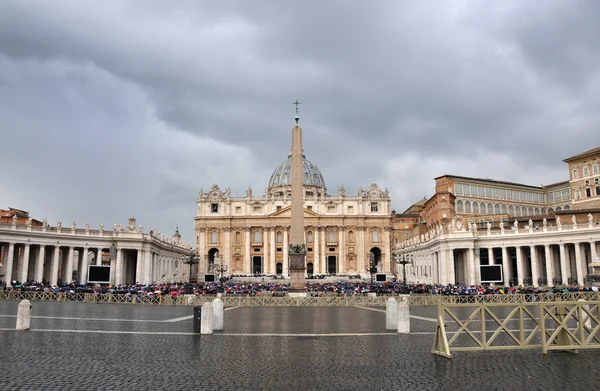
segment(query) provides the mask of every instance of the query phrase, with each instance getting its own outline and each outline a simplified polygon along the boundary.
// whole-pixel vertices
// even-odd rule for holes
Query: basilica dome
[[[269,188],[291,186],[291,178],[292,158],[290,154],[286,160],[276,168],[269,181]],[[303,186],[312,186],[325,189],[325,183],[322,175],[319,169],[303,155]]]

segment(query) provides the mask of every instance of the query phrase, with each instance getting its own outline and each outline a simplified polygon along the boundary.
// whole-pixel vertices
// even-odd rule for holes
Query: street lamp
[[[189,282],[193,282],[192,279],[192,275],[193,277],[192,271],[193,265],[195,265],[199,263],[200,257],[201,256],[195,255],[192,251],[189,256],[186,255],[182,255],[182,261],[184,264],[188,264],[190,268],[189,273]]]
[[[369,265],[365,266],[365,270],[370,273],[371,281],[370,286],[370,290],[372,293],[373,289],[373,274],[378,272],[377,271],[377,264],[375,258],[375,254],[371,252],[370,254],[369,261]]]
[[[223,263],[218,263],[220,259],[218,253],[215,257],[214,270],[220,273],[220,287],[221,291],[224,291],[223,286],[223,273],[227,271],[228,269],[227,265],[221,264]]]
[[[412,264],[413,262],[413,255],[406,255],[404,252],[404,247],[401,254],[396,254],[394,258],[396,264],[402,265],[403,267],[403,284],[406,285],[406,265],[408,264]]]

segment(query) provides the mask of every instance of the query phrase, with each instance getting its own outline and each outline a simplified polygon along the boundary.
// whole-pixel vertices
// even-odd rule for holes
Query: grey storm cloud
[[[336,1],[317,2],[235,1],[144,1],[110,2],[74,1],[1,2],[0,7],[0,73],[1,163],[9,184],[0,190],[1,208],[10,206],[29,210],[35,218],[112,225],[134,214],[140,222],[170,233],[178,223],[185,240],[193,241],[195,202],[199,188],[208,189],[214,182],[240,196],[248,185],[261,194],[274,168],[288,156],[295,99],[300,99],[305,155],[321,169],[331,193],[343,184],[351,194],[373,182],[390,189],[393,207],[400,211],[433,192],[433,177],[449,173],[540,185],[567,179],[565,157],[598,146],[600,88],[600,4],[596,1],[513,1],[491,2],[461,1]]]

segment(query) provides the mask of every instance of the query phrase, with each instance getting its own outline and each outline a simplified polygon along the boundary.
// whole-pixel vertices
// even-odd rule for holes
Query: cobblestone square
[[[585,351],[578,354],[554,352],[545,356],[538,350],[465,353],[455,353],[452,361],[432,354],[435,307],[411,308],[411,335],[400,335],[386,329],[384,308],[350,307],[317,308],[295,307],[273,308],[226,308],[224,330],[208,336],[192,334],[192,308],[181,306],[164,307],[135,305],[33,302],[32,331],[14,332],[18,301],[0,301],[0,390],[59,390],[70,389],[103,390],[140,389],[163,390],[390,390],[395,389],[452,390],[473,388],[491,390],[561,390],[597,388],[600,351]]]

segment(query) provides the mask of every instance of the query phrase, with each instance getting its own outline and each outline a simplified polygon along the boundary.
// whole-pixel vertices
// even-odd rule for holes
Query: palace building
[[[215,263],[220,269],[227,267],[227,274],[238,275],[267,275],[287,278],[288,274],[288,256],[291,198],[291,154],[285,161],[275,168],[269,180],[265,194],[258,196],[248,187],[245,196],[233,197],[229,189],[222,191],[216,183],[208,192],[200,190],[197,202],[196,230],[197,250],[199,256],[198,279],[202,282],[205,274],[215,273]],[[324,178],[317,166],[303,156],[303,178],[305,241],[307,245],[306,266],[306,276],[321,275],[356,275],[367,276],[370,263],[376,264],[378,271],[388,273],[392,271],[390,237],[390,198],[388,190],[383,190],[373,183],[366,190],[360,189],[356,195],[348,195],[342,186],[335,195],[328,194]]]

